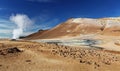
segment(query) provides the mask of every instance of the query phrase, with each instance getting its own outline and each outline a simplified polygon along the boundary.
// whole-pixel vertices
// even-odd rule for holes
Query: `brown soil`
[[[27,41],[20,40],[14,41],[4,40],[0,40],[0,71],[119,71],[120,69],[120,54],[116,53],[111,52],[113,51],[109,51],[98,49],[91,49],[78,47],[74,47],[60,46],[53,44],[39,43]]]

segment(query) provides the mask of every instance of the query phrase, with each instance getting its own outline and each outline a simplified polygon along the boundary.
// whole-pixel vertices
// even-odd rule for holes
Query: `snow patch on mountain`
[[[108,18],[104,18],[98,19],[84,18],[74,18],[72,19],[72,23],[85,24],[93,25],[104,26],[105,24],[106,27],[119,26],[120,26],[120,17],[117,17],[113,18],[115,17],[112,17]]]

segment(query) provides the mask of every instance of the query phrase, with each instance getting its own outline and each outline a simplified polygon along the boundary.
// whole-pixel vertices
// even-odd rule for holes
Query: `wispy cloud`
[[[28,0],[26,1],[37,2],[53,2],[53,0]]]
[[[55,26],[57,25],[54,25],[59,23],[59,19],[55,18],[53,18],[48,14],[44,14],[44,13],[34,18],[34,20],[36,24],[33,24],[35,25],[31,27],[35,30],[45,29],[43,30],[47,29],[50,29]]]
[[[1,38],[5,37],[3,38],[8,38],[12,36],[12,30],[10,29],[4,29],[0,28],[0,38],[3,37]]]
[[[13,29],[15,26],[13,24],[12,25],[10,21],[6,20],[0,19],[0,29],[3,28],[9,29]]]
[[[1,11],[3,9],[1,8],[0,8]]]
[[[0,29],[0,34],[8,34],[12,33],[12,30],[6,29]]]
[[[5,10],[7,8],[1,8],[0,6],[0,10]]]
[[[9,20],[5,19],[0,19],[0,38],[6,37],[4,38],[9,37],[12,35],[12,31],[15,26],[16,25],[11,24],[11,22]]]
[[[30,31],[28,32],[24,32],[22,36],[26,36],[31,34],[36,32],[34,31]]]
[[[3,10],[3,8],[0,8],[0,10]]]

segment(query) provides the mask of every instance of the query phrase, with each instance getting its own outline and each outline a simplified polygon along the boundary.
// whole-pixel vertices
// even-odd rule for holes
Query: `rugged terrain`
[[[0,71],[119,71],[120,67],[120,52],[106,50],[100,49],[93,49],[73,47],[63,46],[53,44],[41,43],[33,42],[22,40],[13,41],[9,40],[0,40]]]

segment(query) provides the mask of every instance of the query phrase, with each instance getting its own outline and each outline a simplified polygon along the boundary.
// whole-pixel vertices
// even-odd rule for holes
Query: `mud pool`
[[[78,46],[91,47],[96,47],[96,45],[98,45],[102,43],[102,41],[101,40],[89,39],[70,39],[66,40],[35,40],[33,41],[40,42],[51,44],[61,45],[70,46],[75,46],[80,47]],[[100,48],[99,46],[98,48]]]

